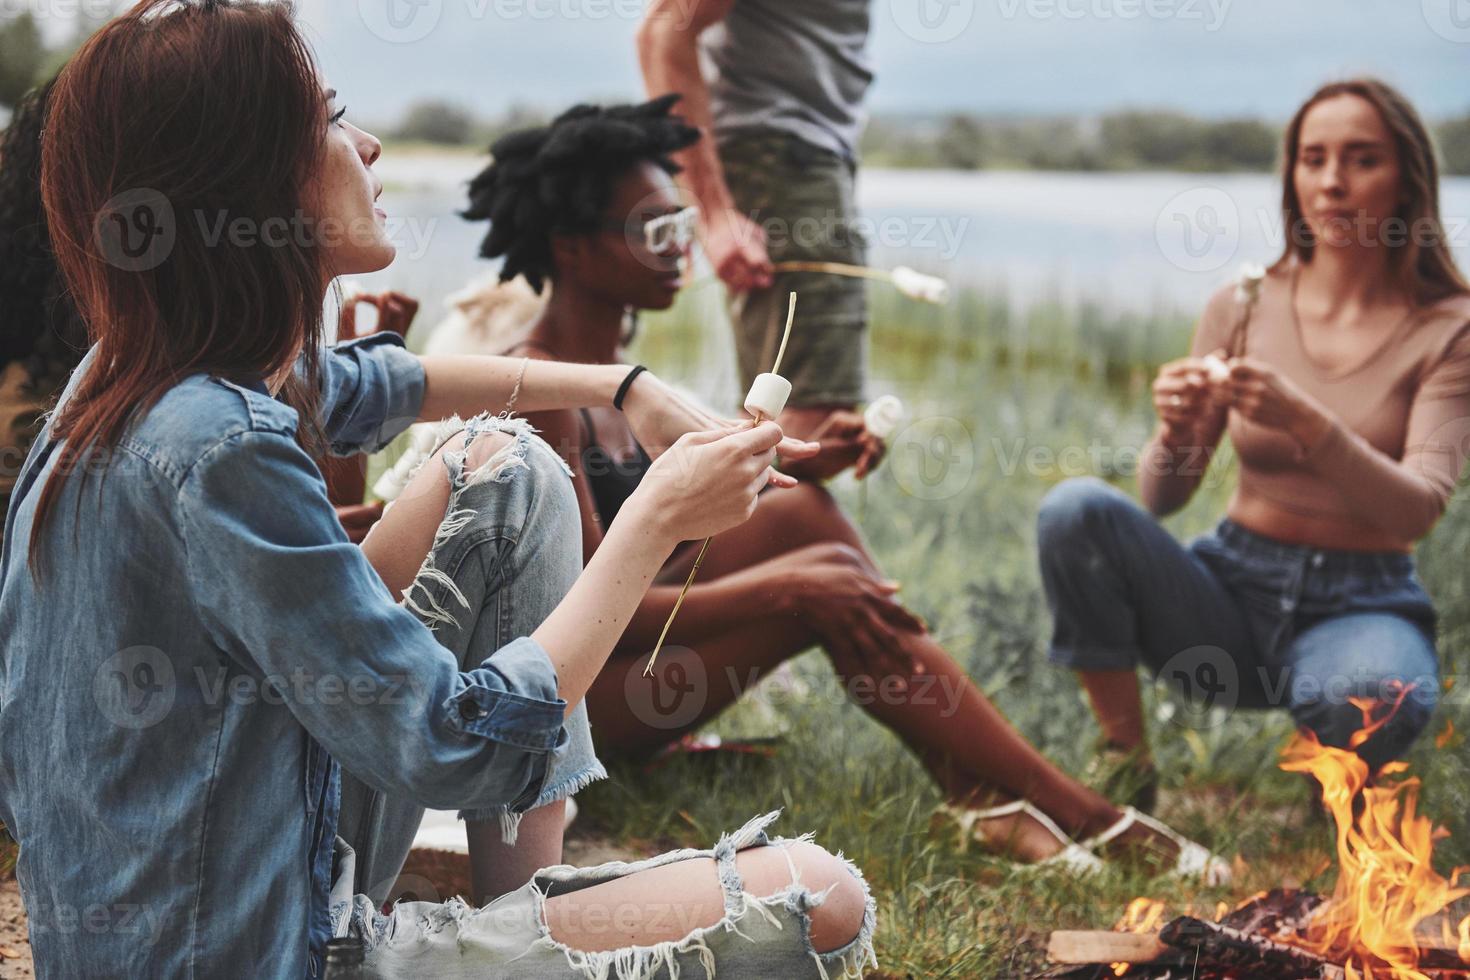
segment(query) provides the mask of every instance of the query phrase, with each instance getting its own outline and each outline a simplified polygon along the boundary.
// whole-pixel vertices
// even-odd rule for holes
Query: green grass
[[[1202,731],[1155,719],[1155,747],[1166,782],[1162,816],[1183,832],[1246,861],[1243,878],[1226,890],[1191,887],[1117,870],[1085,886],[1057,875],[1015,874],[1001,861],[956,848],[952,833],[933,825],[939,797],[919,765],[895,738],[841,699],[821,652],[812,651],[794,665],[810,689],[806,698],[770,698],[786,744],[773,760],[680,757],[651,773],[625,767],[581,796],[584,826],[638,850],[675,845],[704,846],[758,812],[784,807],[779,833],[814,831],[820,843],[844,852],[864,870],[880,902],[879,954],[884,974],[921,977],[1023,977],[1040,966],[1047,933],[1055,927],[1109,927],[1131,898],[1144,893],[1205,912],[1284,881],[1331,890],[1329,831],[1309,817],[1305,782],[1275,769],[1276,752],[1292,731],[1286,715],[1240,713]],[[1047,458],[1065,447],[1140,447],[1153,424],[1146,391],[1154,366],[1187,347],[1190,319],[1170,313],[1134,319],[1111,316],[1096,307],[1015,310],[996,297],[968,292],[945,310],[902,304],[890,294],[874,290],[873,362],[880,385],[901,395],[916,415],[954,420],[930,424],[932,433],[961,433],[972,449],[938,485],[951,492],[932,500],[916,474],[927,441],[898,441],[888,464],[863,487],[839,480],[834,489],[909,602],[1022,731],[1069,771],[1080,772],[1096,730],[1073,678],[1043,663],[1048,624],[1035,565],[1034,515],[1042,494],[1063,477],[1087,470],[1132,490],[1125,460]],[[1421,550],[1423,575],[1441,607],[1446,674],[1463,674],[1470,605],[1464,600],[1470,519],[1460,502]],[[729,354],[706,299],[693,294],[680,309],[646,322],[634,353],[673,380],[689,379]],[[1458,736],[1444,752],[1426,736],[1411,755],[1412,770],[1426,779],[1423,810],[1454,833],[1439,849],[1443,871],[1470,860],[1467,795]],[[1190,508],[1167,523],[1180,536],[1205,530],[1220,516],[1234,480],[1227,452]],[[717,732],[747,734],[771,730],[772,707],[742,703],[714,723]],[[1470,713],[1461,702],[1443,707],[1429,735],[1453,721],[1458,732],[1470,730]],[[1167,698],[1146,691],[1151,712],[1163,710]],[[1014,468],[1018,447],[1039,453]]]

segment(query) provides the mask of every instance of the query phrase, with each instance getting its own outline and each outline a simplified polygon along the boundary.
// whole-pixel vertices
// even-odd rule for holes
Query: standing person
[[[1300,107],[1284,133],[1283,208],[1287,248],[1258,288],[1223,288],[1208,301],[1188,356],[1163,366],[1153,387],[1159,425],[1144,454],[1139,485],[1145,509],[1095,479],[1063,482],[1043,500],[1039,521],[1040,564],[1055,623],[1050,659],[1078,671],[1103,731],[1103,750],[1118,777],[1147,795],[1153,782],[1135,670],[1141,663],[1175,681],[1203,682],[1239,708],[1284,708],[1325,744],[1346,749],[1365,719],[1355,700],[1367,698],[1384,724],[1356,749],[1374,769],[1403,755],[1428,724],[1439,693],[1434,610],[1416,575],[1412,551],[1443,514],[1466,460],[1470,414],[1470,288],[1453,263],[1440,218],[1435,154],[1427,128],[1406,98],[1380,81],[1364,79],[1324,86]],[[1199,485],[1206,461],[1227,431],[1239,457],[1240,480],[1217,530],[1183,546],[1154,520],[1184,507]]]
[[[711,264],[728,289],[743,391],[774,361],[790,291],[800,294],[802,329],[793,334],[782,367],[794,390],[779,423],[792,435],[830,442],[825,467],[814,463],[790,471],[825,477],[844,464],[869,469],[883,450],[853,410],[864,399],[867,368],[867,302],[863,280],[813,273],[776,272],[775,265],[788,260],[831,261],[864,266],[867,246],[852,224],[857,215],[854,190],[866,94],[874,76],[867,50],[872,0],[653,0],[638,33],[638,51],[648,96],[681,93],[685,117],[707,137],[678,155],[686,185],[701,210],[703,245]],[[701,60],[713,70],[708,79],[701,71]]]
[[[771,423],[753,429],[720,423],[647,374],[501,358],[415,358],[389,333],[331,350],[321,347],[323,298],[337,276],[378,271],[394,258],[372,170],[381,144],[343,118],[284,2],[144,0],[84,43],[57,81],[43,145],[42,194],[60,273],[94,342],[27,458],[9,508],[0,565],[0,817],[22,846],[17,870],[39,974],[62,977],[319,977],[328,937],[353,932],[366,943],[369,976],[577,977],[618,967],[717,965],[731,976],[813,976],[855,971],[870,955],[875,910],[854,868],[809,842],[767,840],[760,817],[713,848],[587,871],[552,867],[487,909],[410,902],[382,917],[367,897],[351,895],[352,855],[336,846],[339,761],[374,787],[436,806],[518,814],[537,803],[567,760],[571,717],[674,543],[726,530],[752,514],[762,488],[795,484],[769,469],[777,451],[810,454]],[[515,408],[531,411],[618,405],[658,456],[605,556],[582,571],[575,499],[563,464],[522,420],[480,414],[421,472],[360,548],[348,542],[308,450],[349,453],[380,446],[413,420]],[[454,621],[466,644],[451,650],[393,597],[405,590]],[[504,639],[499,624],[515,602],[543,603],[551,610],[530,634]]]

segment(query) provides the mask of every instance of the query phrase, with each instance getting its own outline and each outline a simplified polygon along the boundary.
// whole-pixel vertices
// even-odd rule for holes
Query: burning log
[[[1159,939],[1164,944],[1193,954],[1196,964],[1216,970],[1249,971],[1241,974],[1262,980],[1301,980],[1306,977],[1327,979],[1344,977],[1341,969],[1313,953],[1220,924],[1185,916],[1171,921],[1160,930]]]

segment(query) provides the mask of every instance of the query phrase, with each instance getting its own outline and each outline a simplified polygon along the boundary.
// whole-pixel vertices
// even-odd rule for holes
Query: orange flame
[[[1165,903],[1146,897],[1139,897],[1130,902],[1123,916],[1114,927],[1114,931],[1121,932],[1143,934],[1155,932],[1163,921],[1166,911]],[[1131,967],[1131,963],[1117,962],[1109,965],[1115,976],[1123,976]]]
[[[1322,787],[1323,801],[1335,820],[1339,875],[1332,899],[1321,908],[1298,943],[1332,961],[1345,964],[1346,977],[1364,980],[1429,980],[1417,969],[1421,952],[1415,932],[1420,923],[1470,892],[1436,873],[1432,865],[1433,844],[1444,833],[1416,811],[1421,782],[1415,777],[1369,786],[1369,767],[1355,752],[1321,745],[1311,732],[1302,732],[1283,752],[1282,770],[1312,774]],[[1412,688],[1401,687],[1395,700],[1380,719],[1373,716],[1380,702],[1354,699],[1353,703],[1363,712],[1364,726],[1350,740],[1351,750],[1362,745],[1389,720]],[[1401,775],[1407,766],[1397,762],[1381,769],[1380,776]],[[1461,954],[1470,948],[1470,925],[1461,924]],[[1354,815],[1354,801],[1361,798],[1361,813]]]

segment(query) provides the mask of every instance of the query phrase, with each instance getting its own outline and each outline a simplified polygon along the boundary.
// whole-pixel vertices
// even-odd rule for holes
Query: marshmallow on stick
[[[949,284],[943,279],[923,273],[906,266],[898,266],[891,271],[843,263],[819,261],[785,261],[775,265],[776,272],[813,272],[855,278],[866,278],[890,283],[908,298],[938,305],[945,305],[949,299]]]
[[[905,416],[905,408],[901,400],[892,395],[885,395],[870,403],[864,413],[864,423],[868,431],[879,439],[885,441],[889,440],[902,422]]]
[[[756,378],[743,405],[752,417],[752,426],[759,425],[764,419],[776,419],[783,410],[792,390],[791,382],[778,375],[792,330],[797,299],[797,294],[793,292],[790,296],[787,320],[783,337],[772,371]],[[673,607],[644,671],[644,676],[651,675],[656,660],[671,627],[699,571],[713,538],[705,538],[687,579]]]

